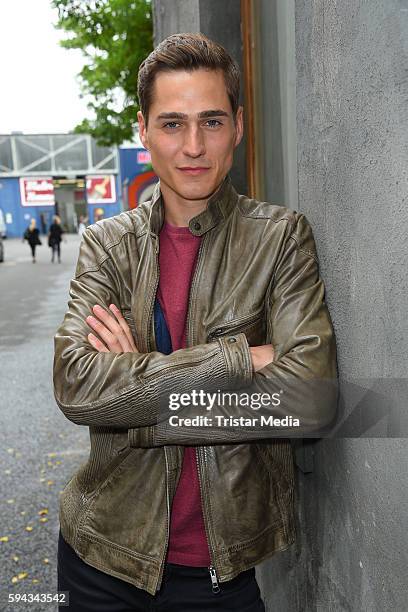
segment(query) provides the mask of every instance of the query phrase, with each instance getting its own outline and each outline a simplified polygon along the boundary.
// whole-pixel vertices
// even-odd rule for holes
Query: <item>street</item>
[[[4,240],[5,260],[0,266],[0,406],[2,422],[1,436],[1,488],[0,569],[1,583],[0,610],[57,610],[57,603],[7,603],[9,593],[57,593],[57,576],[58,506],[60,491],[81,463],[87,460],[89,446],[88,429],[69,422],[55,404],[52,385],[53,337],[67,307],[69,284],[74,272],[79,246],[79,236],[67,235],[67,242],[62,242],[62,264],[52,263],[46,237],[41,237],[43,245],[37,249],[37,263],[33,264],[28,244],[16,239]]]

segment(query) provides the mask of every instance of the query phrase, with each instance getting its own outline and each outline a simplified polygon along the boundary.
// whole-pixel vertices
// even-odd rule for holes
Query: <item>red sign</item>
[[[114,175],[103,176],[97,175],[99,176],[87,176],[86,181],[87,201],[91,204],[98,204],[115,203],[116,201],[115,179]]]
[[[137,163],[140,164],[146,164],[151,162],[151,156],[150,151],[144,150],[137,152]]]
[[[53,180],[51,177],[45,177],[35,178],[29,177],[31,178],[20,178],[20,186],[21,202],[22,206],[54,206],[55,204]]]

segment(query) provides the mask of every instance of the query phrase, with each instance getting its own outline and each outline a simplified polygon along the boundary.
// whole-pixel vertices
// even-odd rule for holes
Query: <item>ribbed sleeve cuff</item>
[[[230,380],[231,387],[236,388],[242,388],[250,385],[253,378],[253,372],[252,361],[248,343],[245,333],[241,333],[234,335],[224,336],[217,338],[224,354]]]

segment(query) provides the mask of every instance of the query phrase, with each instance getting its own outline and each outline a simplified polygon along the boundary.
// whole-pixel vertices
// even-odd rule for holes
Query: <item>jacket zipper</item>
[[[207,541],[209,549],[211,564],[208,568],[211,582],[212,586],[212,590],[215,594],[220,592],[220,589],[214,561],[213,549],[211,545],[211,540],[209,535],[209,531],[206,519],[206,515],[202,507],[203,513],[204,525],[206,533]],[[202,494],[202,487],[200,470],[199,461],[199,455],[202,449],[196,446],[195,451],[199,484],[200,492],[200,497],[202,505],[204,504],[203,500],[204,498]]]
[[[193,276],[190,287],[188,300],[187,319],[187,345],[191,346],[190,339],[191,341],[191,330],[192,332],[191,319],[190,315],[191,313],[191,297],[196,284],[197,279],[201,265],[202,255],[207,238],[207,234],[205,234],[201,242],[197,256],[197,260]]]
[[[166,540],[163,554],[160,565],[159,574],[156,586],[156,592],[159,590],[162,582],[165,560],[168,546],[169,538],[170,509],[169,492],[169,476],[167,450],[165,445],[164,449],[166,472]],[[159,251],[159,239],[155,234],[154,241],[154,246],[156,266],[156,277],[148,323],[148,350],[152,351],[152,344],[150,341],[150,330],[152,329],[154,306],[158,285],[159,284],[160,270],[158,257]],[[153,334],[154,332],[154,324],[153,326]]]
[[[204,502],[203,501],[204,497],[202,493],[202,487],[199,458],[202,449],[196,446],[195,452],[199,485],[204,524],[210,556],[211,564],[208,568],[209,571],[213,594],[220,592],[220,590],[214,559],[213,549],[211,545],[211,540],[209,536],[209,531],[203,506]],[[192,281],[190,286],[187,317],[187,347],[191,346],[192,329],[191,320],[191,305],[192,299],[191,297],[195,288],[200,271],[203,254],[208,234],[206,233],[203,238],[198,253],[196,265]]]
[[[216,572],[214,567],[210,566],[209,568],[211,581],[212,583],[212,589],[213,593],[217,593],[220,592],[220,588],[218,584]]]
[[[160,589],[163,577],[164,567],[167,550],[168,546],[169,538],[170,509],[169,492],[169,473],[168,466],[167,449],[164,445],[165,462],[166,468],[166,514],[167,512],[166,521],[166,541],[163,556],[161,561],[159,573],[158,580],[156,587],[156,592]]]
[[[262,311],[260,311],[247,318],[242,318],[230,322],[229,324],[222,327],[213,328],[208,334],[208,340],[221,336],[230,330],[234,333],[239,333],[241,329],[245,329],[262,316]]]
[[[159,251],[159,246],[158,237],[155,236],[154,241],[154,246],[156,265],[156,269],[157,273],[156,276],[155,283],[149,316],[148,321],[148,339],[149,337],[148,346],[148,350],[152,350],[150,339],[150,331],[152,327],[152,323],[154,308],[155,299],[159,282],[159,278],[160,274],[158,257]],[[154,332],[154,325],[153,327],[153,334]]]

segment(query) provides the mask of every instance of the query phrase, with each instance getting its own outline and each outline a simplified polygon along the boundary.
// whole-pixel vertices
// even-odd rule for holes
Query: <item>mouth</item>
[[[187,174],[193,176],[197,176],[203,174],[211,169],[207,167],[183,167],[177,169],[179,170],[185,174]]]

